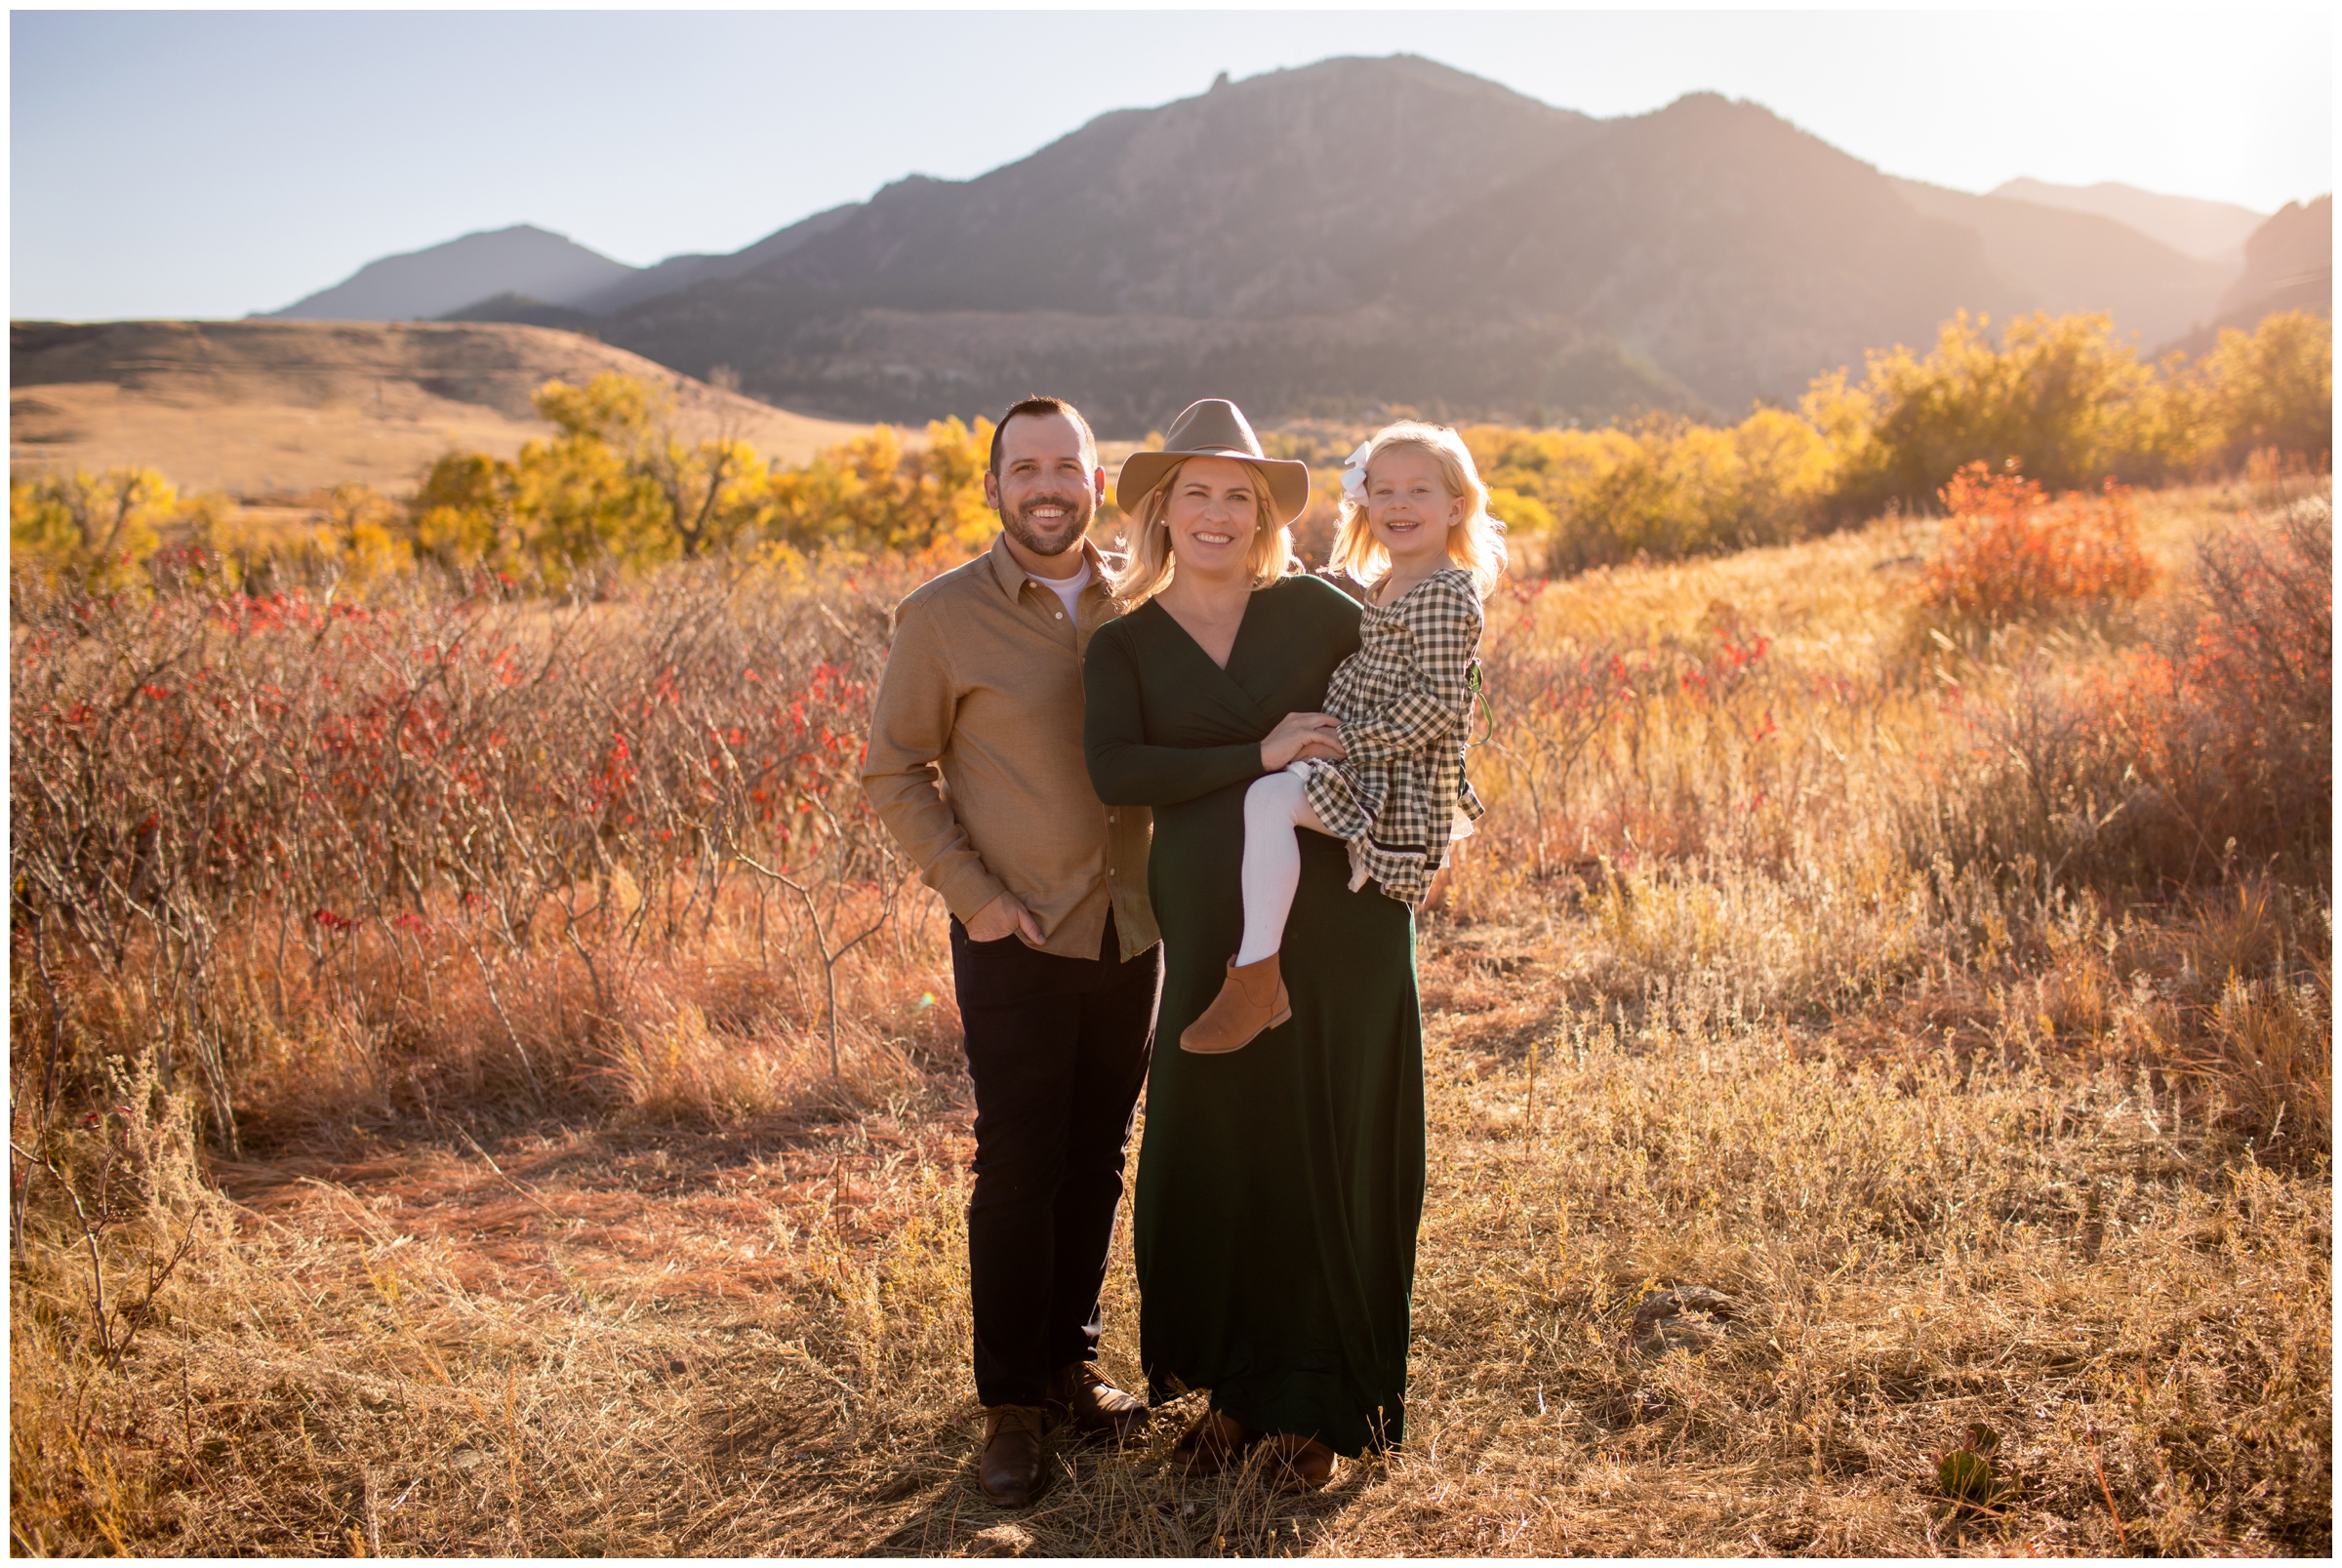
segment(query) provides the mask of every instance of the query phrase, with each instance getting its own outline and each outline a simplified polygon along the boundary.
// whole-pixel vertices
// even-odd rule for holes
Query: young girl
[[[1236,1050],[1291,1015],[1278,965],[1283,930],[1300,880],[1299,827],[1346,840],[1354,891],[1371,878],[1391,898],[1420,905],[1455,838],[1467,836],[1483,809],[1464,776],[1463,755],[1473,698],[1467,682],[1482,626],[1481,598],[1507,564],[1501,525],[1487,513],[1485,492],[1462,438],[1446,427],[1406,421],[1387,426],[1353,452],[1344,471],[1341,518],[1331,564],[1368,586],[1359,650],[1335,669],[1324,704],[1338,723],[1343,761],[1305,760],[1255,782],[1247,792],[1241,882],[1245,915],[1241,944],[1219,997],[1180,1037],[1183,1051],[1211,1054]]]

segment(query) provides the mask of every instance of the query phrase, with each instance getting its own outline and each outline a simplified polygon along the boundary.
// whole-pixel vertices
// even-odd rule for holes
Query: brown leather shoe
[[[1331,1448],[1314,1439],[1288,1433],[1275,1433],[1265,1440],[1264,1457],[1266,1472],[1275,1490],[1288,1492],[1317,1489],[1331,1480],[1339,1467],[1339,1458]]]
[[[1044,1414],[1040,1407],[1006,1405],[986,1408],[985,1444],[980,1462],[980,1477],[984,1491],[992,1502],[1006,1508],[1023,1508],[1030,1502],[1039,1479]]]
[[[1125,1442],[1148,1424],[1151,1415],[1144,1401],[1112,1386],[1093,1364],[1084,1362],[1062,1367],[1051,1379],[1045,1408],[1052,1417],[1070,1422],[1086,1435]]]
[[[1185,1476],[1202,1476],[1220,1473],[1262,1439],[1262,1433],[1220,1412],[1208,1410],[1178,1438],[1169,1461],[1172,1471]]]
[[[1242,968],[1230,961],[1222,989],[1204,1013],[1181,1032],[1181,1050],[1198,1054],[1223,1054],[1241,1049],[1265,1029],[1285,1023],[1292,1017],[1289,996],[1281,979],[1280,954],[1274,953]]]

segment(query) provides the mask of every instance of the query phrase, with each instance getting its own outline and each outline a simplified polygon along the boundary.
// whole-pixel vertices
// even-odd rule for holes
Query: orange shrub
[[[1922,601],[1962,616],[1999,620],[2089,601],[2139,598],[2155,583],[2158,567],[2138,543],[2136,511],[2127,489],[2111,479],[2096,499],[2072,491],[2052,503],[2040,486],[2013,471],[1995,473],[1979,461],[1963,466],[1939,494],[1951,514],[1941,550],[1923,566]]]
[[[2165,843],[2158,857],[2167,877],[2189,881],[2241,856],[2247,862],[2276,856],[2307,861],[2322,882],[2330,857],[2332,779],[2332,559],[2330,501],[2310,497],[2273,514],[2246,519],[2199,543],[2193,615],[2156,647],[2132,650],[2118,672],[2097,682],[2092,727],[2117,744],[2134,777],[2152,791]]]

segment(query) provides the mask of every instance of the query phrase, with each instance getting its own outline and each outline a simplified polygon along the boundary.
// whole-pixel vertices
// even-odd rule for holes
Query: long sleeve
[[[1092,783],[1101,800],[1115,806],[1163,806],[1191,799],[1263,774],[1258,742],[1206,747],[1182,747],[1146,744],[1138,671],[1123,638],[1104,632],[1092,639],[1085,662],[1085,754]]]
[[[861,780],[867,796],[893,836],[921,870],[923,880],[942,896],[949,911],[963,921],[970,920],[1006,889],[986,865],[941,787],[940,759],[950,740],[958,704],[947,650],[930,606],[907,602],[899,613],[896,634],[874,702]]]
[[[1443,573],[1430,582],[1409,607],[1402,620],[1411,654],[1397,690],[1369,719],[1341,725],[1339,733],[1349,761],[1360,763],[1383,760],[1398,754],[1421,751],[1438,738],[1456,732],[1469,721],[1471,701],[1468,674],[1484,620],[1476,595],[1458,577]]]

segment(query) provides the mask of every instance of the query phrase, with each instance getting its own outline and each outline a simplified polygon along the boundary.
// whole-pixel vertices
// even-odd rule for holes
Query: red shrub
[[[2040,486],[2013,472],[1995,473],[1982,462],[1965,465],[1940,494],[1950,513],[1941,549],[1923,568],[1922,602],[1965,616],[1998,621],[2087,601],[2139,598],[2155,583],[2158,568],[2138,543],[2136,512],[2127,490],[2110,479],[2099,498],[2070,493],[2052,503]]]
[[[2235,856],[2307,855],[2315,862],[2330,856],[2332,607],[2331,504],[2314,498],[2207,539],[2198,548],[2197,614],[2160,647],[2138,650],[2093,693],[2097,723],[2124,744],[2132,772],[2155,791],[2178,839],[2164,872],[2184,880],[2218,867]]]

